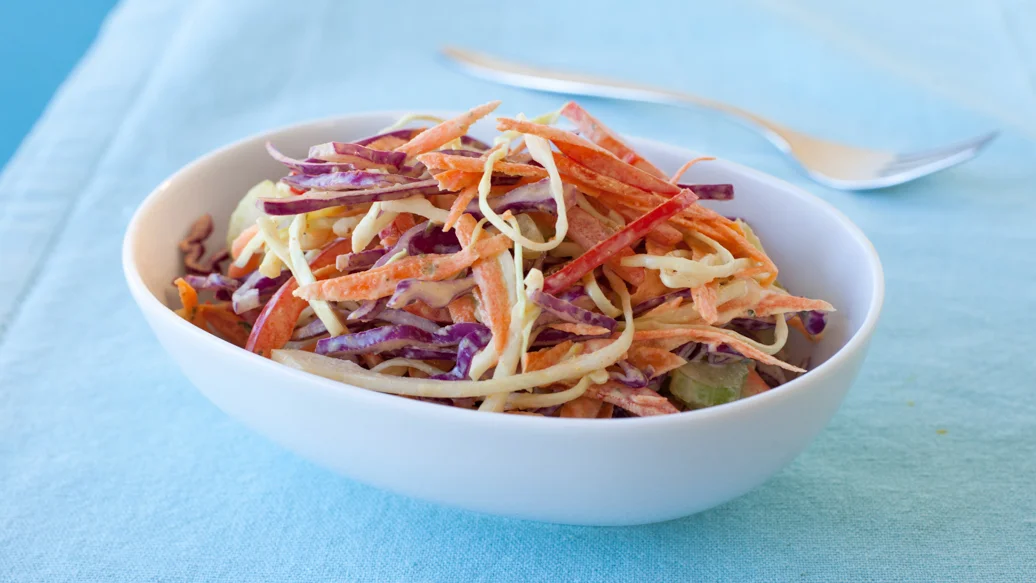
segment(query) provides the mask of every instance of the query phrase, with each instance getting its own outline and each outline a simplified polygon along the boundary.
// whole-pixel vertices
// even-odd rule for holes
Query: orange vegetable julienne
[[[404,212],[399,214],[394,220],[379,233],[380,243],[383,248],[389,249],[397,243],[402,234],[417,224],[412,214]]]
[[[814,310],[819,311],[835,311],[832,305],[825,301],[811,299],[773,292],[767,292],[754,308],[756,316],[761,317],[773,315],[780,313],[808,311]]]
[[[216,332],[226,340],[237,346],[242,347],[246,346],[251,326],[225,306],[199,305],[199,314]]]
[[[818,342],[823,335],[823,331],[815,335],[810,333],[806,328],[799,315],[797,314],[787,320],[789,327],[799,332],[811,342]]]
[[[630,364],[642,370],[650,368],[653,372],[652,378],[663,375],[686,364],[686,360],[670,351],[644,345],[640,343],[634,343],[627,352],[627,359]]]
[[[422,132],[406,143],[394,149],[398,152],[403,152],[410,156],[415,156],[436,149],[453,140],[465,135],[473,124],[493,111],[500,105],[501,101],[493,101],[474,108],[456,118],[450,119]]]
[[[561,110],[561,115],[573,122],[585,138],[610,152],[623,161],[659,178],[664,178],[666,174],[638,154],[621,140],[614,132],[591,115],[574,101],[569,101]]]
[[[547,327],[572,334],[584,336],[593,336],[610,333],[609,329],[603,327],[580,323],[562,322],[550,323]]]
[[[293,276],[280,287],[263,308],[255,322],[245,347],[247,350],[269,358],[273,350],[282,348],[290,339],[302,311],[308,306],[308,302],[292,295],[298,286]],[[337,273],[334,264],[338,255],[352,252],[351,239],[339,239],[326,247],[309,263],[314,275],[318,280]]]
[[[403,310],[431,321],[436,322],[446,322],[450,321],[450,314],[446,308],[434,308],[419,300],[415,300],[413,303],[409,304],[402,308]]]
[[[476,261],[471,268],[479,291],[482,308],[488,320],[488,324],[493,336],[496,349],[501,354],[505,347],[511,322],[511,309],[510,294],[502,268],[494,253],[483,260]],[[458,238],[465,250],[469,249],[476,222],[470,214],[461,214],[456,225]]]
[[[771,388],[762,378],[753,367],[749,372],[741,391],[741,398],[744,398],[756,395],[770,390]]]
[[[196,290],[182,278],[177,278],[174,282],[177,289],[182,308],[176,311],[183,318],[190,322],[195,323],[198,310],[198,295]]]
[[[640,316],[643,318],[648,318],[656,316],[666,312],[670,312],[681,306],[683,302],[683,298],[677,297],[669,300],[659,305]]]
[[[446,170],[457,170],[468,173],[484,173],[485,159],[435,152],[430,152],[416,157],[429,168],[440,168]],[[497,173],[514,176],[527,176],[539,179],[547,178],[547,171],[540,167],[526,164],[496,161],[492,170]]]
[[[474,172],[466,172],[461,170],[449,169],[433,174],[433,176],[439,183],[440,190],[447,191],[459,191],[466,187],[476,184],[480,178],[481,174]]]
[[[497,235],[491,238],[480,240],[474,245],[458,253],[447,255],[432,254],[409,257],[366,271],[341,276],[300,287],[293,293],[296,297],[306,300],[342,301],[349,300],[372,300],[391,295],[400,281],[411,278],[427,281],[440,281],[448,278],[468,267],[479,258],[493,255],[511,247],[511,240],[503,235]]]
[[[582,396],[563,404],[559,413],[559,417],[572,418],[597,418],[604,404],[602,400]]]
[[[574,344],[571,340],[567,340],[552,347],[530,352],[525,355],[525,363],[524,372],[532,372],[548,368],[561,362],[569,352]]]
[[[258,232],[258,225],[253,225],[243,231],[233,240],[231,248],[231,256],[232,260],[236,260],[240,255],[243,250]],[[235,278],[241,278],[258,268],[261,260],[261,255],[256,252],[250,259],[246,266],[242,268],[237,266],[232,262],[228,269],[228,276]]]
[[[478,186],[474,184],[466,187],[458,193],[457,197],[450,209],[446,222],[443,227],[443,231],[447,232],[455,226],[460,218],[464,214],[467,207],[478,194]]]
[[[650,192],[656,192],[671,196],[679,194],[680,188],[668,183],[665,179],[651,174],[623,161],[607,150],[575,134],[547,125],[505,118],[497,118],[499,130],[513,130],[542,137],[551,141],[565,155],[602,174]]]
[[[568,210],[568,237],[587,250],[614,234],[614,230],[603,224],[586,211],[578,207],[574,207]],[[645,278],[645,268],[627,267],[621,265],[622,258],[636,254],[632,248],[627,246],[610,258],[606,263],[620,278],[635,286],[641,285]]]
[[[650,388],[642,388],[634,389],[615,381],[609,381],[600,385],[591,384],[584,396],[600,399],[631,412],[639,416],[648,416],[675,413],[679,412],[673,404]]]
[[[716,323],[719,319],[717,304],[717,297],[716,282],[712,281],[691,290],[692,298],[695,307],[705,323],[711,325]]]
[[[644,330],[635,332],[634,341],[643,340],[652,340],[666,338],[683,338],[687,341],[693,341],[711,344],[726,344],[744,356],[762,363],[781,367],[794,372],[806,372],[802,369],[786,363],[747,344],[742,341],[717,331],[693,328],[672,328],[657,330]]]
[[[700,162],[705,161],[710,161],[715,160],[715,158],[706,156],[707,157],[698,157],[687,162],[676,171],[669,180],[670,183],[675,185],[679,180],[691,167]]]
[[[449,303],[447,307],[453,323],[473,323],[477,322],[474,299],[472,295],[465,295],[456,298]]]

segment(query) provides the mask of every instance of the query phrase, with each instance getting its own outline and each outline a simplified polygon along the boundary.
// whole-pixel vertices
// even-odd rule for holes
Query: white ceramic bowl
[[[725,214],[745,217],[756,230],[781,270],[781,281],[795,293],[828,300],[838,308],[822,341],[809,349],[815,366],[808,374],[764,394],[721,406],[668,416],[606,420],[565,419],[477,413],[359,389],[285,367],[217,339],[180,319],[166,305],[172,297],[170,281],[181,273],[181,258],[176,244],[194,219],[208,211],[216,220],[215,241],[224,238],[225,221],[241,196],[260,179],[281,177],[285,170],[264,152],[267,139],[289,154],[304,152],[312,144],[372,135],[399,117],[393,113],[370,113],[299,125],[248,138],[200,158],[172,176],[147,197],[131,221],[124,242],[123,263],[130,290],[158,339],[196,387],[221,409],[263,435],[306,458],[362,482],[399,493],[470,510],[521,518],[572,524],[621,525],[656,522],[692,514],[733,499],[761,484],[800,453],[831,418],[860,369],[879,314],[885,288],[877,253],[859,229],[830,205],[790,184],[730,162],[718,161],[695,166],[687,180],[699,183],[734,183],[737,199],[713,205]],[[636,149],[665,170],[672,170],[697,154],[655,142],[633,139]],[[483,122],[472,133],[492,136],[492,126]]]

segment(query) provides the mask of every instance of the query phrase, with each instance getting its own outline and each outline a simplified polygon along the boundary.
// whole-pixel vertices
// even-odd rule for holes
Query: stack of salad
[[[499,134],[491,145],[467,135],[470,127],[500,105],[493,101],[450,120],[411,115],[376,136],[350,142],[330,142],[313,146],[305,157],[292,158],[268,144],[269,154],[288,168],[280,182],[262,181],[246,194],[230,218],[226,252],[203,259],[213,219],[202,216],[180,245],[189,274],[176,280],[185,319],[231,343],[280,363],[358,387],[462,408],[546,416],[605,418],[664,414],[718,405],[764,392],[806,371],[786,361],[785,349],[790,327],[814,341],[823,331],[830,303],[791,295],[777,283],[778,270],[749,226],[698,204],[699,199],[732,199],[732,184],[681,184],[686,169],[709,159],[691,160],[671,177],[637,154],[614,133],[574,102],[539,118],[496,118]],[[563,117],[576,131],[554,126]]]

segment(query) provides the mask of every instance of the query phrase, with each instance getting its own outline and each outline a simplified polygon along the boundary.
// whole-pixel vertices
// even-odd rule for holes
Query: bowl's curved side
[[[790,265],[787,283],[793,290],[828,299],[844,313],[819,349],[825,362],[807,375],[757,397],[684,415],[608,421],[552,419],[477,414],[357,389],[283,367],[213,338],[174,315],[159,299],[180,268],[175,242],[201,209],[226,218],[239,196],[260,177],[276,177],[279,169],[267,160],[261,146],[268,136],[290,152],[327,139],[372,134],[395,114],[372,114],[313,123],[251,138],[213,153],[185,168],[149,196],[132,220],[124,243],[123,262],[130,289],[159,340],[193,383],[220,408],[252,428],[305,457],[365,483],[428,500],[494,514],[574,524],[636,524],[676,518],[725,502],[759,485],[802,451],[833,415],[860,368],[880,309],[883,284],[876,254],[861,233],[833,208],[786,183],[723,161],[700,170],[694,181],[733,181],[739,188],[736,213],[760,219],[758,227],[779,265]],[[651,142],[637,141],[663,168],[677,165],[692,153]],[[797,221],[812,225],[813,237],[828,238],[819,248],[804,236],[776,235]]]
[[[814,381],[765,402],[749,403],[734,415],[709,415],[675,424],[638,424],[625,421],[578,423],[480,423],[429,415],[426,407],[392,407],[380,399],[355,398],[373,396],[365,390],[340,385],[329,390],[328,381],[266,361],[246,366],[226,365],[237,358],[230,346],[215,352],[187,326],[172,326],[152,314],[147,318],[160,341],[195,386],[218,407],[256,431],[308,459],[364,483],[422,499],[485,513],[568,524],[621,525],[650,523],[682,517],[731,500],[762,484],[803,450],[834,414],[861,366],[864,349],[820,372]]]

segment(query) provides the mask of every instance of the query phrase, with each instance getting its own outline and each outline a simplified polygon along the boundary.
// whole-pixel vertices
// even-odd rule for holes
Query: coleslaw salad
[[[490,145],[467,134],[473,124],[491,114],[500,104],[492,101],[451,120],[413,114],[377,135],[357,141],[317,144],[304,157],[292,158],[268,144],[269,153],[289,170],[280,182],[263,181],[245,195],[229,220],[227,250],[205,259],[204,243],[213,230],[211,217],[201,217],[180,244],[187,275],[175,281],[182,305],[177,313],[199,327],[245,349],[295,368],[366,389],[463,408],[531,415],[600,418],[655,415],[713,406],[759,394],[804,373],[809,363],[787,363],[786,344],[791,331],[815,341],[823,332],[830,303],[791,295],[779,285],[777,268],[748,224],[697,204],[701,199],[730,200],[735,186],[679,183],[687,169],[710,159],[691,160],[670,178],[574,102],[534,119],[497,117],[498,136]],[[575,126],[572,132],[553,125],[563,118]]]

